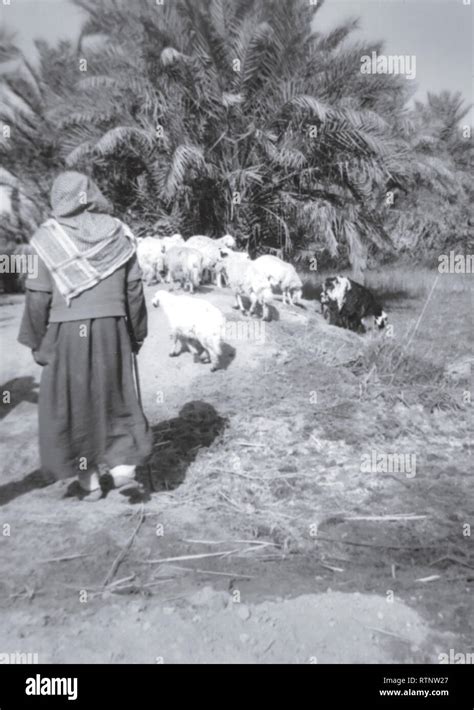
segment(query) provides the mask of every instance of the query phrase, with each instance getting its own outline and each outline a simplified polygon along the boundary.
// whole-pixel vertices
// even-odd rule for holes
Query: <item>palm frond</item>
[[[117,126],[104,134],[97,142],[94,147],[94,152],[102,157],[115,153],[119,147],[133,149],[138,144],[142,149],[147,150],[151,148],[153,144],[149,133],[132,126]]]
[[[183,185],[191,170],[196,169],[199,171],[203,171],[205,167],[205,162],[202,149],[194,145],[185,144],[177,147],[173,154],[171,164],[167,176],[165,186],[165,194],[167,199],[172,199],[176,194],[179,188]]]
[[[81,144],[80,144],[67,154],[65,158],[65,163],[67,167],[74,167],[81,163],[84,159],[89,157],[93,151],[94,145],[92,141],[87,141]]]

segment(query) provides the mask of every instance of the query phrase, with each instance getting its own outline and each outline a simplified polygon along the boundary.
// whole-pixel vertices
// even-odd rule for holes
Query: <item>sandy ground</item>
[[[141,474],[155,491],[140,502],[113,491],[100,503],[90,504],[65,496],[67,481],[47,485],[37,471],[37,394],[39,371],[27,350],[16,343],[22,296],[7,296],[0,310],[2,391],[12,391],[12,403],[2,409],[0,464],[0,652],[37,652],[39,662],[194,662],[359,663],[438,662],[438,653],[472,650],[472,576],[466,563],[448,578],[449,566],[433,567],[448,542],[459,560],[470,540],[452,536],[473,511],[467,499],[468,450],[449,427],[449,414],[433,419],[419,446],[432,452],[431,462],[408,491],[406,482],[362,480],[353,459],[358,435],[367,426],[390,428],[394,420],[406,431],[425,426],[415,408],[387,413],[383,422],[371,403],[347,404],[360,384],[339,364],[359,348],[358,336],[341,336],[339,348],[325,351],[324,343],[333,337],[311,301],[303,311],[277,304],[279,319],[266,326],[265,343],[260,332],[231,341],[224,369],[212,374],[208,365],[194,363],[191,354],[169,359],[168,329],[161,311],[150,308],[150,335],[139,357],[141,387],[145,411],[155,432],[156,447],[150,468]],[[312,477],[303,526],[313,524],[338,540],[335,548],[307,538],[299,547],[284,537],[284,515],[274,509],[278,525],[269,524],[252,497],[251,475],[278,475],[287,486],[288,514],[299,514],[305,499],[296,501],[291,478],[296,470]],[[350,501],[352,513],[396,510],[397,514],[422,512],[439,521],[438,529],[424,527],[426,520],[388,524],[330,518]],[[229,291],[208,291],[197,296],[220,306],[232,322],[240,322]],[[304,406],[314,388],[321,394],[319,404],[334,410],[324,419]],[[232,466],[243,484],[229,491],[218,483]],[[443,490],[459,485],[452,510],[442,509]],[[455,468],[446,456],[448,441],[459,450]],[[155,289],[148,288],[148,303]],[[119,565],[113,563],[126,550]]]

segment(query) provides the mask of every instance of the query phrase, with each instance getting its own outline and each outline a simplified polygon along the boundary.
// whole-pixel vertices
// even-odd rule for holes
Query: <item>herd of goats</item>
[[[171,286],[170,290],[159,289],[152,300],[153,306],[162,308],[169,323],[173,342],[172,356],[177,356],[185,349],[189,350],[197,357],[211,363],[211,370],[219,369],[226,319],[221,310],[205,300],[193,298],[192,294],[201,284],[214,283],[219,287],[228,286],[234,294],[237,308],[244,314],[260,316],[265,320],[270,320],[270,304],[276,292],[281,292],[284,305],[287,301],[291,306],[302,304],[303,283],[294,266],[273,255],[266,254],[252,260],[247,252],[236,250],[236,240],[229,233],[218,239],[197,235],[185,241],[179,233],[169,237],[152,237],[136,238],[137,256],[144,280],[148,284],[164,282]],[[383,329],[387,322],[387,315],[370,291],[348,277],[335,276],[325,279],[320,296],[322,314],[330,324],[363,333],[369,330]],[[177,284],[191,295],[176,295],[172,292]],[[243,298],[250,302],[249,311],[245,308]]]

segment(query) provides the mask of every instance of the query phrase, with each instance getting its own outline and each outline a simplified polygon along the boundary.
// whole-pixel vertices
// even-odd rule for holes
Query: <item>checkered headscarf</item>
[[[113,273],[121,266],[128,261],[135,251],[135,246],[129,237],[130,231],[122,222],[108,214],[112,208],[110,204],[93,181],[85,175],[71,170],[59,175],[54,182],[51,193],[52,219],[47,220],[33,236],[31,243],[50,270],[57,286],[69,305],[71,299],[93,286]]]

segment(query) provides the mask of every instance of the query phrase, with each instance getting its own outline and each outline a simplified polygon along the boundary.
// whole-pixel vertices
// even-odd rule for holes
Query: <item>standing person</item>
[[[131,353],[137,353],[147,335],[147,314],[140,272],[130,231],[124,224],[110,215],[110,204],[90,178],[78,172],[69,171],[60,174],[54,182],[51,193],[52,217],[39,228],[31,240],[39,261],[38,276],[26,281],[26,301],[18,341],[32,349],[34,360],[42,366],[39,400],[39,443],[42,470],[60,479],[77,475],[81,493],[85,498],[95,500],[101,497],[100,475],[104,472],[110,473],[116,488],[134,482],[136,466],[145,461],[152,449],[151,433],[135,391]]]

